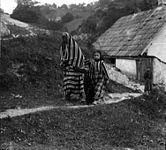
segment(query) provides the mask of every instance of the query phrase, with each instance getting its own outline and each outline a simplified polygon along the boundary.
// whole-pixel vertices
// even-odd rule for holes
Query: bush
[[[166,109],[166,93],[163,91],[156,89],[155,89],[150,93],[152,94],[147,95],[143,95],[130,101],[131,106],[133,106],[133,105],[137,108],[143,113],[153,118],[162,117],[164,112]]]
[[[25,22],[34,24],[42,28],[50,30],[61,30],[65,27],[64,26],[62,22],[49,21],[42,13],[39,6],[30,6],[32,7],[25,5],[18,5],[11,15],[12,18]]]
[[[2,87],[6,88],[10,87],[11,89],[13,85],[14,85],[10,79],[18,78],[20,80],[15,82],[16,83],[21,83],[15,85],[18,86],[26,84],[32,84],[36,85],[41,83],[47,86],[55,86],[56,87],[58,85],[54,85],[57,80],[61,81],[62,79],[61,71],[59,65],[59,46],[58,35],[54,36],[56,37],[51,37],[44,35],[40,35],[37,37],[22,38],[22,37],[8,41],[2,41],[2,46],[3,44],[2,51],[2,58],[3,62],[8,62],[4,64],[11,63],[5,67],[4,76],[1,77],[1,83]],[[12,86],[7,86],[10,85]]]
[[[65,14],[62,18],[62,22],[65,23],[72,21],[74,18],[73,14],[69,12]]]
[[[38,7],[31,7],[22,5],[18,5],[11,15],[11,18],[17,19],[24,22],[31,23],[38,23],[41,16],[40,11]]]

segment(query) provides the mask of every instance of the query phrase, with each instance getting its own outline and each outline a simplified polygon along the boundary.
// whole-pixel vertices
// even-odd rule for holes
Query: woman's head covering
[[[62,34],[62,38],[66,38],[68,41],[71,35],[67,32],[63,32]]]
[[[94,54],[97,53],[100,55],[100,60],[99,58],[100,61],[103,60],[102,54],[101,51],[98,50],[94,52]]]
[[[61,60],[67,62],[67,65],[70,66],[79,68],[83,66],[84,64],[84,60],[85,58],[80,47],[79,47],[77,43],[72,37],[69,33],[66,32],[62,33],[62,38],[66,38],[67,42],[66,40],[66,46],[64,51],[62,53],[62,47],[60,52],[61,56]]]

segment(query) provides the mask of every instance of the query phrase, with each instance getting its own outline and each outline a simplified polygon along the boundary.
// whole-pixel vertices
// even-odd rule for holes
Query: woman
[[[94,102],[92,103],[97,104],[103,101],[104,91],[105,84],[108,84],[109,80],[109,77],[106,70],[104,63],[102,59],[101,53],[100,51],[96,51],[94,54],[94,60],[93,60],[91,65],[91,69],[90,73],[91,71],[92,80],[94,88]]]
[[[65,32],[64,32],[62,36],[62,43],[60,51],[61,61],[61,63],[60,64],[63,70],[64,77],[63,82],[63,87],[64,91],[65,99],[70,101],[72,100],[76,100],[81,99],[79,100],[84,100],[84,88],[83,77],[83,73],[80,73],[78,70],[84,66],[84,56],[81,49],[80,48],[77,44],[76,42],[69,33]]]

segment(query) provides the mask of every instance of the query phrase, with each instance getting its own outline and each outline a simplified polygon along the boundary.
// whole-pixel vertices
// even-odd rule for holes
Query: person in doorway
[[[103,62],[102,56],[100,51],[96,51],[94,54],[94,59],[92,61],[90,69],[91,76],[94,89],[94,100],[93,104],[97,104],[102,102],[103,100],[104,94],[104,90],[106,83],[107,85],[109,81],[109,77],[105,67],[104,60]]]
[[[149,94],[152,90],[152,73],[149,67],[148,67],[144,74],[145,86],[144,92],[147,94]]]
[[[84,66],[84,59],[85,59],[81,49],[76,42],[69,33],[65,32],[62,35],[62,42],[60,50],[61,61],[60,65],[63,70],[63,87],[65,99],[69,101],[74,101],[76,100],[85,101],[85,97],[84,88],[83,77],[84,79],[83,73],[79,72],[78,70]]]

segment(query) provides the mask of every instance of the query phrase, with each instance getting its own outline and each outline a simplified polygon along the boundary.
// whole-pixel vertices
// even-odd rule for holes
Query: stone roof
[[[165,6],[161,6],[154,9],[123,17],[118,20],[113,26],[100,36],[97,40],[93,45],[97,50],[101,50],[105,52],[110,56],[137,56],[142,55],[142,53],[147,45],[150,43],[157,33],[161,30],[164,25],[166,25],[166,8]]]

